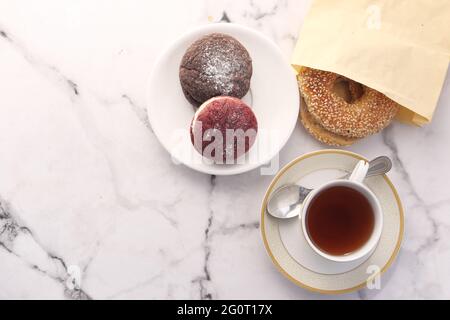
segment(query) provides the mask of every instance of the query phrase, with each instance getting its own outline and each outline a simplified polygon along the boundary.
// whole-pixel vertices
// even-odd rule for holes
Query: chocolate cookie
[[[214,33],[205,36],[192,44],[187,50],[182,59],[179,72],[180,81],[184,94],[191,104],[197,107],[214,96],[230,96],[240,98],[246,95],[250,87],[250,82],[252,74],[252,61],[248,52],[242,44],[232,37],[224,34]]]

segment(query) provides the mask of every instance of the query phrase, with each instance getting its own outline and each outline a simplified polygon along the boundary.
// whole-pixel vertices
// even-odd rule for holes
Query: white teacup
[[[348,262],[358,260],[368,256],[377,245],[381,236],[383,223],[383,217],[380,203],[374,194],[363,182],[369,168],[368,162],[360,161],[348,179],[334,180],[325,184],[314,190],[309,194],[304,203],[300,216],[303,233],[310,247],[319,255],[329,260],[337,262]],[[309,235],[306,223],[309,208],[311,203],[322,191],[335,186],[343,186],[351,188],[357,191],[367,199],[371,206],[374,217],[374,225],[372,233],[366,243],[356,250],[350,253],[343,255],[333,255],[325,252],[315,245]]]

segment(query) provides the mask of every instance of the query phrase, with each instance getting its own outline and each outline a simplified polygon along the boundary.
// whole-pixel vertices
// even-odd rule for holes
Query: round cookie
[[[195,114],[190,127],[191,141],[197,151],[205,157],[213,160],[218,163],[228,163],[229,160],[234,160],[246,153],[252,146],[256,138],[258,127],[257,119],[251,108],[238,98],[230,97],[215,97],[202,104]],[[215,154],[217,150],[220,154]]]
[[[252,75],[252,60],[248,52],[242,44],[234,38],[224,34],[214,33],[205,36],[193,43],[187,50],[183,57],[180,65],[179,74],[180,81],[184,94],[190,103],[197,107],[214,96],[230,96],[240,98],[246,95],[250,87],[250,82]]]
[[[307,106],[309,112],[316,122],[329,132],[342,136],[352,138],[363,138],[367,136],[378,132],[389,125],[397,113],[399,108],[398,104],[381,93],[366,86],[362,86],[362,95],[354,101],[348,102],[336,94],[333,89],[335,83],[341,76],[334,73],[304,67],[300,70],[299,77],[299,86]],[[354,86],[350,85],[350,89]]]

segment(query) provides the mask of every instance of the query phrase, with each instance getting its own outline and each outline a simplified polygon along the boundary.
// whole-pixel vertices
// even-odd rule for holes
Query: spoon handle
[[[299,196],[298,201],[299,203],[303,203],[306,198],[312,191],[312,189],[306,188],[301,186],[297,186],[299,187]]]
[[[381,156],[374,159],[369,162],[369,169],[367,173],[366,177],[368,177],[385,174],[386,173],[390,171],[392,167],[392,162],[389,157],[385,156]]]
[[[374,159],[369,162],[369,168],[365,177],[370,177],[384,174],[390,171],[392,167],[392,163],[389,157],[385,156],[381,156]],[[299,185],[299,197],[298,202],[301,203],[304,201],[307,196],[312,190]],[[340,179],[346,179],[351,175],[348,174]]]

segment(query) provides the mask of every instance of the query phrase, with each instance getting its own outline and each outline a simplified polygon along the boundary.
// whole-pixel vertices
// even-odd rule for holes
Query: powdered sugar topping
[[[244,66],[242,62],[242,57],[237,54],[242,51],[237,49],[237,43],[229,42],[219,42],[215,41],[206,43],[203,49],[202,56],[202,61],[204,61],[204,65],[202,67],[204,74],[208,79],[217,91],[221,92],[225,95],[230,94],[233,90],[234,83],[230,79],[241,73]]]

